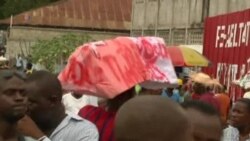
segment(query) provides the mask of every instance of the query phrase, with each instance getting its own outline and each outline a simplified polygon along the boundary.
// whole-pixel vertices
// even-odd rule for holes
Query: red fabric
[[[114,126],[114,121],[116,113],[112,112],[108,112],[106,111],[102,108],[89,105],[88,105],[84,107],[79,111],[79,116],[90,121],[95,124],[98,129],[99,133],[99,141],[114,141],[114,130],[113,132]]]
[[[219,113],[220,109],[220,105],[218,101],[214,98],[214,94],[212,93],[206,93],[201,95],[199,100],[206,103],[211,105],[218,110]]]
[[[231,82],[240,78],[243,74],[247,72],[247,70],[250,66],[247,61],[250,57],[250,53],[249,49],[250,45],[250,38],[249,40],[250,34],[250,9],[247,10],[214,17],[207,18],[205,24],[204,45],[203,54],[213,63],[212,67],[205,68],[204,71],[214,77],[218,78],[222,84],[227,85],[229,89],[229,94],[232,100],[236,100],[242,96],[241,90],[237,87],[231,85]]]
[[[87,43],[77,48],[71,55],[68,60],[67,66],[62,70],[58,77],[62,85],[63,89],[70,91],[75,91],[79,93],[83,93],[100,97],[109,98],[113,98],[125,91],[140,83],[146,88],[151,89],[160,89],[170,85],[173,86],[177,84],[177,78],[169,54],[166,49],[166,46],[162,38],[154,37],[139,37],[135,38],[131,37],[118,37],[114,39],[95,42]]]
[[[192,100],[199,100],[200,99],[200,95],[196,94],[192,94]]]

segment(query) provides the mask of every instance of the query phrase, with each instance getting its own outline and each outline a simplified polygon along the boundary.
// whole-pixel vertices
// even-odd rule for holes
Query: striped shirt
[[[68,115],[68,116],[64,118],[64,119],[53,132],[50,137],[50,140],[53,141],[98,141],[99,136],[98,131],[95,126],[91,122],[87,121],[76,115]],[[33,141],[30,139],[26,138],[25,141]]]
[[[98,129],[100,137],[99,136],[99,141],[114,141],[114,121],[116,113],[114,112],[108,112],[102,108],[101,107],[97,107],[89,105],[87,105],[80,110],[79,115],[84,118],[90,121],[95,124]]]

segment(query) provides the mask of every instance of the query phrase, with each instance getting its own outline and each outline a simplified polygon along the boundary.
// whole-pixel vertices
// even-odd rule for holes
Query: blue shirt
[[[180,103],[180,97],[179,90],[175,89],[174,88],[172,96],[169,96],[166,90],[163,90],[162,94],[161,95],[165,97],[167,97],[171,99],[176,102]]]

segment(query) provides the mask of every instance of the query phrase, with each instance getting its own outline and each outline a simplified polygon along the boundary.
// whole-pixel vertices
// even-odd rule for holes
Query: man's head
[[[173,94],[173,92],[174,88],[167,88],[166,91],[169,96],[172,96]]]
[[[58,112],[62,112],[58,109],[61,109],[63,107],[61,103],[62,95],[62,89],[61,85],[59,81],[55,75],[49,72],[45,71],[36,71],[29,76],[27,80],[27,85],[26,85],[29,103],[28,111],[30,116],[36,123],[40,128],[50,128],[46,126],[53,126],[55,120],[57,120],[58,116],[57,117]]]
[[[74,98],[79,99],[84,96],[82,95],[84,94],[77,92],[72,92],[71,94]]]
[[[140,96],[130,100],[123,105],[119,110],[116,116],[115,125],[115,136],[116,140],[121,141],[192,141],[192,134],[191,136],[192,130],[191,125],[188,120],[185,112],[177,103],[173,102],[167,98],[164,98],[160,96]]]
[[[25,88],[25,77],[24,75],[14,71],[10,70],[0,70],[0,115],[1,119],[3,119],[9,122],[16,122],[24,116],[26,112],[27,108],[27,98]]]
[[[206,92],[207,91],[207,87],[203,84],[202,83],[194,82],[193,85],[192,90],[193,88],[194,93],[202,95],[200,94],[202,94]]]
[[[31,70],[33,66],[32,63],[28,62],[30,63],[27,63],[26,68],[27,70]]]
[[[186,109],[187,112],[189,116],[189,119],[193,125],[193,131],[194,141],[220,141],[221,136],[222,132],[222,126],[218,112],[211,106],[207,104],[200,101],[187,101],[182,104],[183,108]]]
[[[243,98],[243,99],[238,100],[235,104],[234,103],[231,111],[230,120],[230,125],[231,125],[239,129],[241,128],[250,127],[250,99]]]

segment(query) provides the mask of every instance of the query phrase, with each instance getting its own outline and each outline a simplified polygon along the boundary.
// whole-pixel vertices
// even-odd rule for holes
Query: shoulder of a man
[[[98,141],[99,137],[99,134],[97,128],[94,124],[87,120],[80,117],[81,116],[75,115],[71,114],[73,115],[67,115],[69,116],[71,121],[69,122],[73,122],[75,126],[74,126],[76,130],[71,134],[75,134],[73,135],[78,139],[76,140],[83,141]]]
[[[237,129],[231,126],[228,127],[223,130],[223,136],[222,141],[236,141],[238,136],[238,134],[239,134]]]

